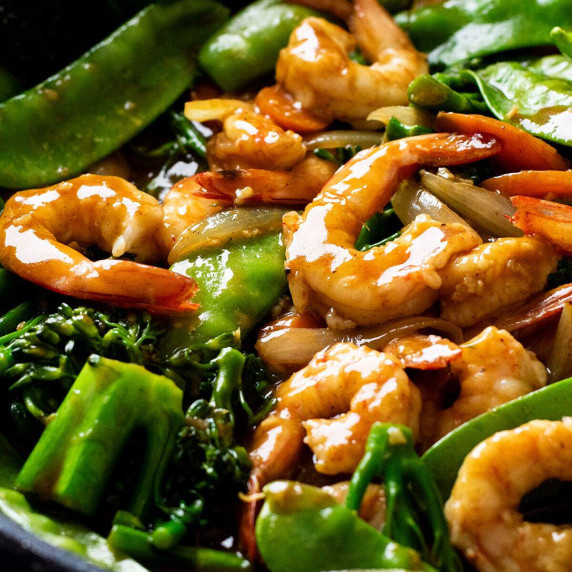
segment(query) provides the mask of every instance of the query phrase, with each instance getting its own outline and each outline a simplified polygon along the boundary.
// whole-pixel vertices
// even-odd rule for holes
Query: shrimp
[[[549,274],[555,271],[559,257],[552,246],[543,238],[531,236],[502,238],[490,243],[483,244],[466,253],[451,260],[439,273],[442,280],[441,295],[441,316],[462,327],[471,326],[492,315],[499,309],[517,302],[521,302],[543,290]]]
[[[301,105],[319,116],[350,122],[365,119],[375,109],[385,106],[408,104],[407,89],[410,82],[417,76],[428,72],[426,57],[415,49],[406,35],[395,23],[389,14],[374,0],[356,0],[348,23],[353,35],[342,28],[323,19],[314,17],[307,18],[293,31],[288,46],[280,52],[276,67],[276,80],[283,90],[292,94]],[[356,43],[373,64],[365,66],[351,60],[349,54],[355,50]]]
[[[301,136],[290,130],[284,130],[269,119],[253,110],[240,109],[223,120],[223,130],[209,139],[207,146],[207,157],[211,169],[229,170],[240,168],[253,168],[286,169],[290,168],[303,159],[306,154],[306,149]]]
[[[284,130],[268,117],[258,112],[252,103],[229,99],[213,99],[202,101],[190,101],[185,104],[185,116],[190,120],[204,121],[215,120],[222,122],[222,130],[211,137],[207,144],[207,159],[211,170],[226,170],[256,168],[275,169],[289,169],[306,157],[306,148],[300,135],[291,130]]]
[[[458,397],[449,408],[427,415],[427,409],[423,413],[424,434],[427,434],[428,424],[435,424],[433,443],[463,423],[502,404],[541,388],[547,383],[547,370],[533,353],[527,350],[509,333],[493,326],[489,326],[472,339],[460,345],[462,353],[459,359],[452,361],[449,365],[452,377],[458,379],[460,390]]]
[[[314,156],[310,156],[293,167],[290,171],[258,169],[240,169],[228,171],[205,171],[179,181],[167,192],[163,200],[165,226],[175,240],[189,226],[227,207],[254,204],[275,204],[306,205],[315,197],[337,169],[337,165],[330,161],[320,159]]]
[[[572,206],[526,196],[515,196],[510,199],[517,209],[512,222],[527,233],[533,233],[542,237],[567,256],[572,256]]]
[[[469,136],[438,133],[394,141],[362,151],[337,171],[300,217],[297,213],[287,213],[284,218],[286,253],[286,266],[291,295],[297,312],[314,311],[334,324],[338,317],[346,327],[378,324],[396,317],[419,314],[431,307],[438,298],[442,282],[439,272],[456,255],[467,252],[481,244],[480,236],[464,224],[439,223],[421,214],[394,242],[360,253],[353,246],[364,222],[383,207],[391,198],[401,181],[411,175],[420,164],[442,165],[467,163],[493,155],[499,148],[496,140],[480,135]]]
[[[277,451],[279,468],[292,465],[304,440],[314,453],[316,471],[326,474],[348,473],[355,469],[364,452],[365,443],[371,426],[377,420],[404,424],[410,427],[414,434],[418,434],[421,399],[417,388],[411,383],[398,360],[391,356],[363,346],[342,342],[316,354],[307,366],[294,374],[277,389],[277,408],[256,430],[254,436],[255,445],[251,454],[255,469],[274,479],[280,476],[275,465]],[[277,445],[277,426],[290,442],[288,450]],[[267,456],[268,442],[272,443],[272,456]]]
[[[171,244],[163,225],[163,211],[156,199],[140,191],[122,178],[91,175],[85,175],[47,188],[17,192],[9,199],[0,218],[0,264],[8,270],[47,289],[76,298],[107,302],[122,306],[144,308],[157,312],[168,312],[188,310],[198,307],[187,300],[196,292],[196,283],[191,279],[164,269],[125,260],[106,260],[92,261],[75,249],[96,246],[118,258],[127,252],[134,254],[137,261],[156,262],[165,259]]]
[[[450,497],[445,506],[445,514],[450,527],[452,541],[481,572],[569,572],[572,561],[572,526],[526,522],[519,510],[521,497],[549,479],[572,481],[572,417],[559,421],[535,420],[511,430],[501,431],[479,444],[466,458],[460,470]]]

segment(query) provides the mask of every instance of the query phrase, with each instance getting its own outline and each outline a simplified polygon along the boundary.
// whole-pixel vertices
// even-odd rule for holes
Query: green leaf
[[[397,15],[396,20],[409,34],[418,49],[429,53],[429,64],[441,67],[467,61],[472,58],[487,56],[509,50],[542,46],[553,46],[553,40],[549,34],[555,26],[572,27],[572,10],[569,0],[448,0],[442,3],[427,6]]]
[[[496,117],[541,138],[572,147],[572,82],[564,78],[547,76],[518,62],[501,62],[477,71],[468,71],[474,78],[486,103]]]

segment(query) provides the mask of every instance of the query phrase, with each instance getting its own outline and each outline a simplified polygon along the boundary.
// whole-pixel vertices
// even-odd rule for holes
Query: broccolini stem
[[[442,499],[424,464],[415,452],[411,430],[404,426],[385,423],[375,423],[372,427],[366,445],[365,454],[351,479],[346,502],[348,508],[358,511],[367,486],[373,479],[380,478],[384,484],[387,501],[387,514],[383,533],[398,543],[420,550],[425,560],[443,572],[457,572],[463,569],[459,558],[449,541],[448,528],[443,512]],[[420,515],[424,515],[428,522],[430,530],[430,542],[426,541],[422,528]]]
[[[184,565],[199,570],[203,569],[232,570],[250,570],[250,563],[236,554],[210,549],[184,546],[176,546],[168,550],[160,550],[156,548],[149,534],[123,525],[114,525],[108,538],[109,544],[114,548],[146,564],[158,564],[164,566],[180,566]]]

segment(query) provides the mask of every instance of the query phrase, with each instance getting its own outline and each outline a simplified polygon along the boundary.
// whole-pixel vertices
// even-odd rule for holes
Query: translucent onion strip
[[[434,195],[413,181],[406,181],[400,185],[399,189],[394,195],[391,202],[394,210],[396,214],[404,225],[411,223],[417,215],[424,214],[428,215],[435,221],[446,223],[458,223],[468,225],[468,223]]]
[[[365,149],[382,143],[383,139],[383,134],[378,132],[372,131],[334,130],[313,135],[304,140],[304,142],[308,150],[342,148],[348,146],[359,147]]]
[[[195,121],[202,122],[214,120],[222,120],[240,108],[251,105],[236,99],[212,98],[214,99],[198,100],[189,101],[185,103],[184,113],[185,117],[191,121]]]
[[[553,344],[552,350],[546,364],[549,371],[549,382],[555,382],[568,377],[572,374],[572,302],[566,302],[563,306]]]
[[[279,208],[247,207],[238,207],[219,212],[189,227],[180,235],[169,254],[168,261],[170,265],[185,256],[199,249],[222,246],[232,240],[240,240],[280,230],[282,226],[282,216],[288,211]]]
[[[460,328],[448,321],[439,318],[415,316],[390,321],[375,327],[359,328],[348,330],[336,330],[325,328],[286,328],[281,330],[270,327],[262,329],[256,344],[256,348],[260,356],[272,369],[285,373],[290,373],[304,367],[316,353],[338,342],[351,342],[359,346],[366,345],[374,349],[381,350],[392,340],[412,334],[425,329],[436,332],[456,343],[463,343],[463,334]]]
[[[496,237],[523,236],[522,232],[507,219],[513,216],[516,210],[508,198],[454,177],[445,169],[439,169],[439,174],[435,174],[425,171],[421,171],[421,183],[425,187],[451,208],[463,217],[469,220],[471,224]]]
[[[422,125],[428,127],[433,127],[435,120],[435,116],[426,111],[407,106],[389,106],[379,108],[373,111],[368,115],[367,119],[373,121],[378,121],[386,125],[392,117],[406,125]]]

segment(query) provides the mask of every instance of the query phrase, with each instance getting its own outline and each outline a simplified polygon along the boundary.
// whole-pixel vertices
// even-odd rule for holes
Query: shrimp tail
[[[572,255],[572,207],[567,205],[527,196],[515,196],[510,199],[517,210],[510,220],[527,234],[540,235],[563,254]]]
[[[225,204],[236,204],[273,203],[282,204],[303,205],[312,200],[317,192],[311,185],[298,185],[289,172],[276,170],[254,169],[235,169],[220,171],[208,171],[200,173],[194,176],[195,180],[203,189],[194,191],[194,194]]]
[[[152,313],[167,314],[196,310],[199,305],[188,300],[199,290],[196,282],[191,278],[166,269],[124,260],[101,260],[73,269],[75,279],[71,287],[63,287],[55,283],[49,284],[43,283],[42,286],[59,293],[81,299],[85,299],[112,304],[124,307],[145,309]],[[98,280],[91,279],[95,272],[98,276]]]

